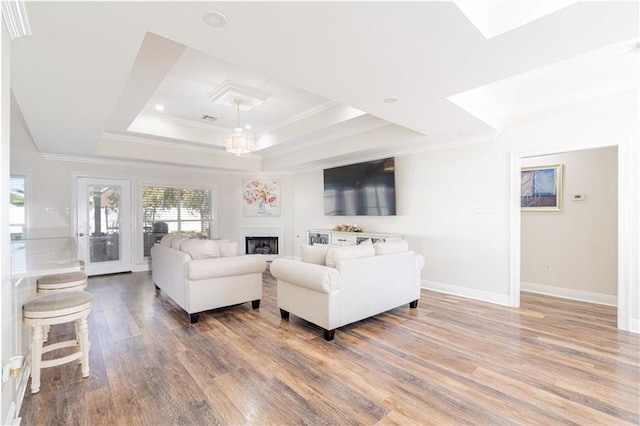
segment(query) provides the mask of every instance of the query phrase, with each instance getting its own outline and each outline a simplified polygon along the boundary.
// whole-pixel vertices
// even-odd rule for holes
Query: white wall
[[[522,289],[580,298],[595,302],[616,304],[617,290],[617,222],[618,215],[617,200],[618,183],[617,178],[617,146],[526,158],[522,162],[522,166],[541,166],[557,164],[563,164],[562,212],[545,212],[523,211],[521,226]],[[586,194],[584,201],[572,201],[572,194]],[[551,265],[550,272],[545,271],[545,264]],[[566,292],[562,289],[575,290]]]
[[[423,283],[426,287],[464,295],[507,305],[509,288],[508,215],[508,171],[509,157],[496,141],[455,148],[396,157],[396,178],[398,215],[394,217],[340,217],[324,216],[322,169],[295,175],[295,210],[296,233],[302,241],[308,228],[332,228],[339,223],[350,222],[363,226],[365,231],[403,233],[409,241],[411,249],[423,254],[427,264],[422,274]],[[476,208],[490,207],[493,213],[477,213]]]
[[[386,218],[350,217],[327,217],[323,216],[322,171],[318,170],[295,174],[294,184],[294,212],[297,244],[308,228],[330,228],[341,222],[356,222],[369,231],[399,232],[407,235],[411,247],[425,256],[426,266],[422,274],[423,285],[429,288],[502,304],[510,304],[512,224],[513,214],[517,212],[518,220],[514,230],[519,235],[519,214],[518,198],[512,197],[511,179],[519,184],[519,169],[512,170],[511,156],[526,156],[614,145],[620,145],[620,180],[623,196],[630,201],[620,212],[630,212],[629,224],[624,228],[634,230],[635,240],[622,243],[631,248],[622,254],[626,275],[620,274],[619,280],[629,286],[628,313],[632,324],[636,324],[640,316],[638,306],[638,265],[637,250],[639,179],[637,168],[637,149],[633,158],[627,154],[638,145],[638,97],[636,93],[627,93],[547,110],[509,121],[496,140],[476,144],[403,156],[396,159],[397,192],[399,203],[399,216]],[[620,327],[629,329],[629,323]]]
[[[9,243],[10,239],[9,224],[9,202],[2,202],[0,206],[0,278],[1,282],[0,305],[0,330],[2,330],[0,345],[1,362],[0,367],[5,365],[11,356],[16,355],[12,330],[12,305],[13,287],[11,277]],[[10,100],[10,40],[3,21],[0,25],[0,118],[0,196],[4,201],[9,199],[10,166],[9,162],[10,142],[10,124],[9,120]],[[0,421],[4,422],[9,411],[10,405],[15,396],[15,392],[10,385],[13,381],[1,384],[0,393],[1,406],[0,415]]]

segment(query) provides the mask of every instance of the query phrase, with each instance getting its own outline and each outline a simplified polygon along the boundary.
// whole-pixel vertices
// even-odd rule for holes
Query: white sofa
[[[409,303],[411,308],[415,308],[420,297],[421,271],[425,265],[423,256],[409,250],[406,240],[390,242],[354,246],[334,247],[326,245],[301,246],[302,261],[282,258],[274,260],[270,268],[271,274],[277,278],[277,303],[283,319],[288,319],[291,313],[324,329],[324,339],[333,340],[336,328],[355,322]]]
[[[191,324],[197,322],[199,312],[243,303],[251,301],[254,309],[259,308],[262,292],[262,274],[266,267],[266,259],[262,254],[236,256],[236,243],[189,239],[168,235],[159,243],[154,244],[151,250],[152,266],[152,278],[157,290],[161,290],[188,313]]]

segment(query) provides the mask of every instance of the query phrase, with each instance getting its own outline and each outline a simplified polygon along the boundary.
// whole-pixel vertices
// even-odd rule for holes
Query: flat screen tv
[[[393,157],[388,159],[377,160],[327,169],[324,170],[324,208],[326,216],[389,216],[396,215],[395,176],[395,161]]]

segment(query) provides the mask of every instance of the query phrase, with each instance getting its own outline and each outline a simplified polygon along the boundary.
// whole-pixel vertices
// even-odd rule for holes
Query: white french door
[[[77,177],[77,225],[78,257],[85,262],[85,272],[89,275],[96,275],[132,271],[131,248],[131,199],[130,190],[131,184],[129,180]]]

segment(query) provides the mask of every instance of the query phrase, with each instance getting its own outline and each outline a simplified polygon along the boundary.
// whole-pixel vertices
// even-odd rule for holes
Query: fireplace
[[[246,254],[261,254],[270,256],[274,255],[278,255],[278,236],[245,236],[245,250]]]
[[[282,256],[285,250],[284,243],[284,237],[283,228],[275,227],[254,227],[250,228],[242,228],[240,242],[244,237],[245,243],[245,254],[259,253],[264,255],[268,261],[272,261]]]

